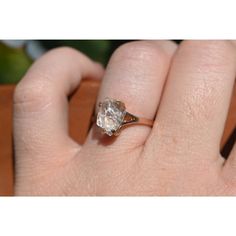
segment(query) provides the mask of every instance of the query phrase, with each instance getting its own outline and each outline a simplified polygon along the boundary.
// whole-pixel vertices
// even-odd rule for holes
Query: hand
[[[25,76],[17,86],[14,97],[14,134],[16,165],[16,173],[15,194],[20,195],[236,195],[236,146],[226,162],[220,155],[219,148],[236,73],[236,44],[230,41],[183,41],[179,47],[170,41],[148,41],[146,42],[132,42],[122,46],[114,53],[104,74],[103,69],[98,65],[76,50],[68,48],[59,48],[49,52],[36,61]],[[128,111],[139,116],[155,120],[153,128],[145,126],[131,126],[123,130],[118,138],[114,138],[100,136],[94,124],[84,145],[80,146],[68,136],[67,117],[67,98],[79,85],[81,79],[88,77],[95,79],[103,78],[98,101],[102,101],[105,97],[111,97],[125,102]]]

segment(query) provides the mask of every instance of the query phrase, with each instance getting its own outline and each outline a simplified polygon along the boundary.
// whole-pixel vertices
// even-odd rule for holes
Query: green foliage
[[[4,84],[15,83],[19,81],[20,79],[25,73],[28,68],[31,64],[32,62],[28,56],[27,56],[22,48],[12,48],[8,47],[1,43],[0,44],[0,84]]]
[[[30,54],[28,50],[24,50],[24,48],[12,48],[0,42],[0,84],[17,83],[21,78],[29,67],[33,61],[30,58]],[[49,50],[56,47],[65,46],[69,46],[77,49],[85,54],[92,59],[105,65],[107,62],[112,50],[112,41],[108,40],[39,40],[40,44],[45,50]],[[27,40],[25,46],[27,48]]]

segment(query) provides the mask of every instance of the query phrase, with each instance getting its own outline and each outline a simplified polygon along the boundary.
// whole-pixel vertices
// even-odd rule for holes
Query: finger
[[[156,120],[159,125],[153,128],[153,135],[155,138],[150,141],[166,158],[170,158],[173,163],[177,157],[177,161],[188,161],[192,162],[195,157],[199,161],[219,158],[220,139],[221,140],[234,81],[236,68],[236,52],[235,47],[230,41],[186,41],[181,44],[174,59],[167,82]]]
[[[236,144],[234,144],[233,149],[232,149],[227,161],[226,161],[224,166],[223,167],[222,175],[224,182],[229,186],[231,190],[234,189],[235,189],[236,183]],[[234,142],[236,142],[236,137],[234,137]]]
[[[22,165],[39,166],[39,163],[58,163],[66,157],[69,156],[68,151],[75,152],[79,147],[68,137],[67,122],[67,97],[79,84],[80,80],[87,77],[98,78],[102,77],[102,68],[82,54],[75,50],[70,48],[58,48],[47,53],[34,63],[27,73],[17,86],[14,96],[14,139],[17,164]]]
[[[107,97],[113,98],[124,102],[126,107],[127,111],[140,117],[144,117],[150,119],[154,119],[164,83],[168,70],[171,58],[177,46],[173,42],[167,41],[142,41],[128,43],[122,46],[115,52],[110,61],[104,77],[98,98],[98,102],[103,100]],[[121,152],[132,149],[138,146],[142,146],[150,132],[151,128],[146,126],[139,126],[137,125],[123,129],[118,137],[113,139],[105,135],[103,138],[97,133],[98,129],[93,128],[89,135],[87,143],[88,149],[91,150],[96,149],[96,152],[105,152],[103,150]]]
[[[226,144],[227,148],[225,149],[230,149],[230,147],[233,147],[224,166],[223,171],[223,175],[229,183],[233,183],[234,186],[236,182],[236,127],[235,127]],[[235,120],[236,114],[236,84],[235,82],[233,94],[231,101],[231,109],[235,112],[231,114],[231,120],[229,118],[230,113],[228,116],[228,120],[226,121],[230,121],[229,120],[232,122],[232,126],[235,123],[236,119]]]

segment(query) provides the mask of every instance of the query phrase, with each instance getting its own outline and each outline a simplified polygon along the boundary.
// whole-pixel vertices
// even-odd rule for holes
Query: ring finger
[[[122,46],[115,52],[110,61],[103,80],[98,98],[98,102],[103,100],[107,97],[113,98],[124,102],[127,109],[127,111],[140,117],[144,117],[150,119],[154,119],[159,102],[164,82],[167,75],[169,66],[172,56],[175,52],[176,46],[173,42],[167,41],[142,41],[128,43]],[[104,151],[119,153],[130,150],[132,150],[136,147],[142,146],[151,130],[150,127],[144,126],[134,126],[124,129],[118,137],[114,139],[107,136],[100,137],[95,126],[94,126],[90,133],[84,148],[90,151],[96,150],[96,153],[104,153]]]

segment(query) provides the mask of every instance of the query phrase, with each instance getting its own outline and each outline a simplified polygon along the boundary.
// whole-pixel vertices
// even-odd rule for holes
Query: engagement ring
[[[99,103],[99,107],[97,115],[97,118],[96,122],[97,126],[101,128],[103,133],[105,133],[110,136],[116,135],[114,136],[116,136],[120,134],[120,132],[125,126],[137,124],[135,125],[144,125],[151,126],[152,128],[153,122],[154,121],[145,118],[141,118],[126,111],[126,109],[125,104],[121,101],[109,98],[105,98],[105,100],[104,101]]]

